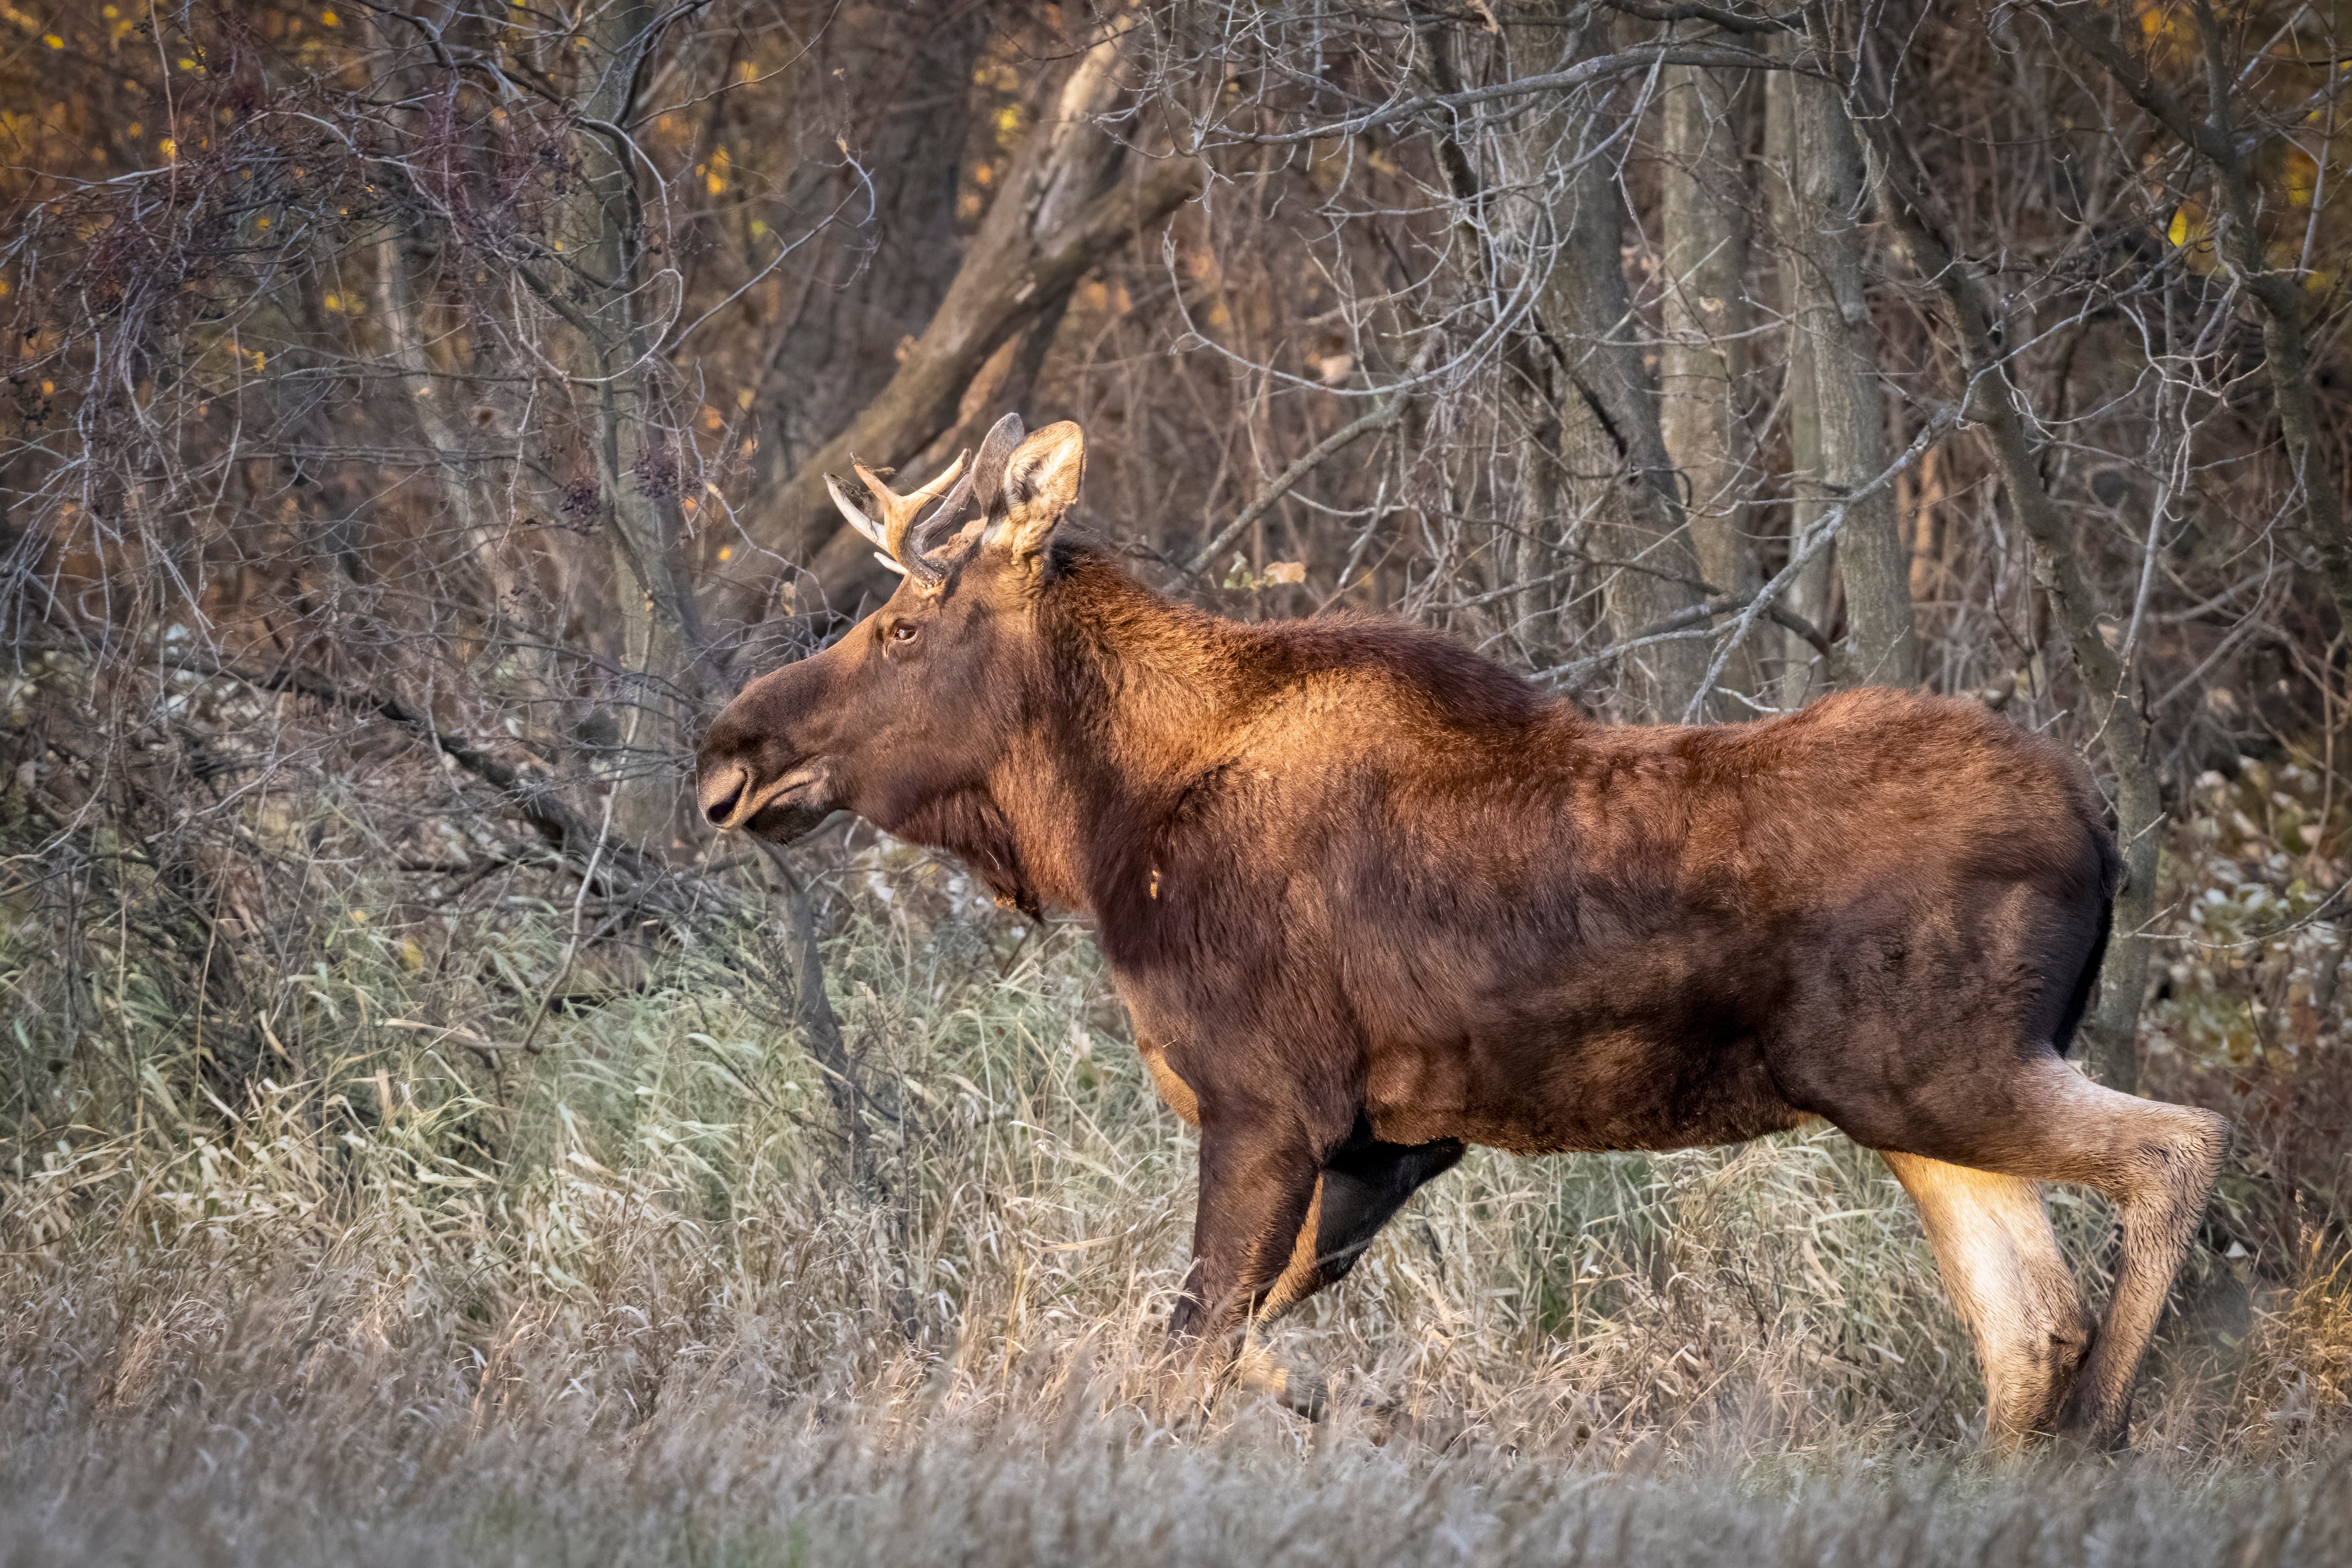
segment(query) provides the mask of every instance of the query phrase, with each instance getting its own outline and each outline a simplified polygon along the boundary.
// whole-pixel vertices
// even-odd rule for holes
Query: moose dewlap
[[[699,754],[700,804],[712,823],[782,841],[843,810],[962,858],[1009,904],[1068,908],[1091,918],[1159,1089],[1202,1135],[1194,1258],[1171,1333],[1213,1343],[1339,1279],[1397,1207],[1475,1142],[1521,1152],[1668,1148],[1744,1140],[1822,1117],[1883,1155],[1911,1196],[1982,1362],[1996,1445],[2065,1430],[2103,1447],[2124,1440],[2135,1374],[2228,1141],[2221,1118],[2099,1089],[2063,1061],[2098,969],[2120,866],[2097,795],[2074,757],[1968,701],[1878,689],[1835,694],[1798,713],[1735,726],[1601,726],[1444,637],[1390,620],[1348,617],[1240,626],[1162,598],[1060,527],[1083,476],[1084,437],[1067,422],[1028,435],[1008,416],[973,462],[903,498],[861,469],[872,510],[834,481],[835,500],[904,578],[891,600],[823,652],[750,684],[714,723]],[[2095,1324],[2062,1261],[2036,1184],[2082,1183],[2117,1204],[2123,1237],[2107,1316]]]

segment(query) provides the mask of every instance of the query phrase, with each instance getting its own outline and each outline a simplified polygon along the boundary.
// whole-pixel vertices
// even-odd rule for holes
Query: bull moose
[[[1006,903],[1090,916],[1157,1089],[1201,1133],[1194,1256],[1169,1330],[1176,1342],[1212,1347],[1339,1279],[1408,1196],[1479,1142],[1524,1154],[1717,1145],[1825,1120],[1882,1155],[1910,1196],[1981,1362],[1995,1447],[2064,1432],[2097,1447],[2125,1441],[2135,1374],[2226,1151],[2223,1118],[2100,1088],[2064,1061],[2106,945],[2120,863],[2095,790],[2074,757],[1969,700],[1866,689],[1754,722],[1690,727],[1606,726],[1433,631],[1363,616],[1240,625],[1159,595],[1063,523],[1084,472],[1083,434],[1066,421],[1028,435],[1008,416],[975,460],[904,496],[860,466],[868,501],[829,480],[835,503],[904,579],[886,604],[823,651],[750,682],[713,723],[698,754],[698,804],[711,824],[784,842],[839,810],[961,858]],[[2040,1182],[2083,1184],[2118,1206],[2121,1246],[2105,1322],[2085,1311],[2042,1207]]]

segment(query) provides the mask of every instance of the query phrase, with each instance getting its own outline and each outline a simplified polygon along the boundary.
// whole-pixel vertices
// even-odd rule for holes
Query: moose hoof
[[[1251,1345],[1235,1357],[1230,1374],[1233,1385],[1246,1392],[1262,1394],[1274,1403],[1310,1421],[1321,1421],[1329,1411],[1328,1381],[1319,1375],[1286,1367],[1263,1347]]]

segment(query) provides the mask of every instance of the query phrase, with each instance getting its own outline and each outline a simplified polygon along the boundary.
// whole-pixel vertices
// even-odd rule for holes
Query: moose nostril
[[[740,768],[733,771],[723,787],[724,793],[708,799],[704,807],[707,819],[714,825],[724,825],[732,815],[744,792],[746,776]]]

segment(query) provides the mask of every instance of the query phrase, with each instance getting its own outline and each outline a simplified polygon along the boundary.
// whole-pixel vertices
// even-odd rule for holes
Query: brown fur
[[[1880,689],[1836,693],[1793,715],[1702,729],[1604,727],[1438,635],[1380,618],[1236,625],[1160,597],[1053,527],[1076,489],[1075,426],[1054,426],[1017,452],[983,542],[968,530],[942,582],[916,580],[830,649],[751,684],[714,725],[700,754],[704,807],[715,822],[788,838],[837,807],[964,858],[1010,904],[1069,908],[1091,917],[1156,1083],[1202,1135],[1195,1259],[1173,1331],[1213,1334],[1337,1279],[1412,1190],[1478,1142],[1525,1153],[1726,1143],[1823,1117],[1889,1159],[1916,1199],[1987,1368],[1993,1439],[2016,1443],[2063,1420],[2102,1445],[2121,1441],[2136,1369],[2226,1140],[2218,1118],[2099,1090],[2060,1060],[2088,997],[2119,866],[2097,796],[2074,757],[1969,701]],[[2114,1306],[2085,1362],[2084,1325],[2031,1182],[2085,1182],[2122,1205],[2125,1238]]]

